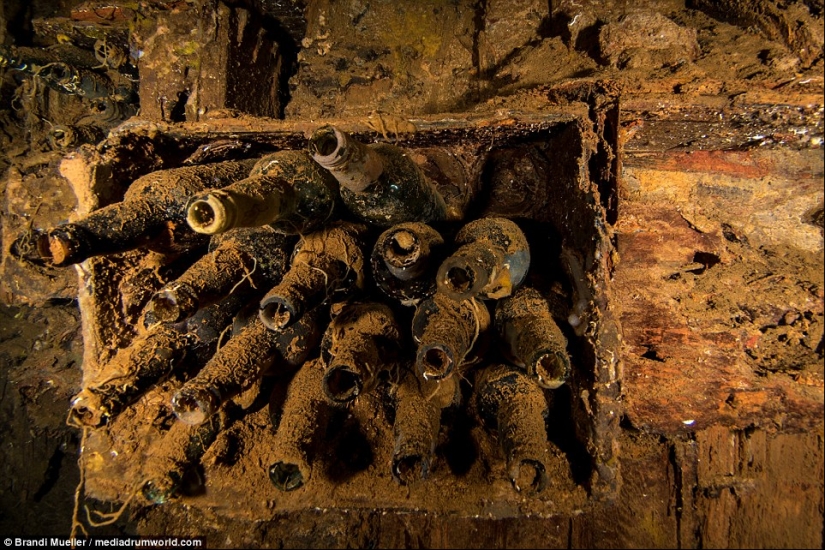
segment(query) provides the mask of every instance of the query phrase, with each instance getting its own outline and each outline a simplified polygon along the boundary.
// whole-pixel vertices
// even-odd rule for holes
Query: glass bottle
[[[161,170],[143,176],[134,181],[125,193],[123,201],[103,207],[74,222],[52,228],[38,242],[38,250],[43,260],[55,266],[63,266],[78,263],[92,256],[120,252],[140,247],[163,252],[189,247],[195,234],[184,223],[186,204],[190,195],[203,189],[226,185],[247,175],[255,161],[237,161]],[[194,241],[202,243],[202,237]]]
[[[364,145],[336,127],[327,125],[317,129],[309,140],[309,151],[315,161],[332,173],[339,182],[341,197],[348,209],[364,220],[380,226],[390,226],[409,221],[428,222],[451,219],[460,219],[463,213],[450,210],[432,178],[425,174],[420,165],[414,161],[415,152],[384,143]],[[458,160],[453,159],[459,168],[455,172],[464,175]]]
[[[513,295],[498,302],[495,311],[495,324],[503,352],[509,361],[515,365],[525,369],[529,375],[533,376],[542,388],[555,389],[566,383],[571,370],[570,360],[566,350],[567,341],[553,317],[549,303],[538,290],[531,288],[521,288]]]
[[[172,409],[178,419],[187,424],[200,424],[215,414],[223,403],[254,384],[267,370],[276,369],[281,372],[293,370],[303,364],[319,344],[322,334],[321,320],[326,308],[319,307],[310,311],[295,323],[282,331],[271,331],[257,318],[253,320],[214,354],[197,375],[186,382],[172,397]]]
[[[323,379],[324,394],[334,403],[343,404],[351,401],[364,392],[368,392],[374,387],[380,370],[389,370],[398,358],[401,334],[390,307],[376,302],[342,304],[336,313],[325,334],[322,343],[322,355],[326,363],[326,372]]]
[[[244,281],[256,288],[269,288],[281,278],[287,267],[289,240],[269,226],[251,228],[239,228],[214,236],[210,242],[209,251],[192,265],[177,279],[168,283],[153,296],[148,306],[159,322],[177,322],[190,316],[200,308],[223,297]]]
[[[318,438],[322,436],[330,417],[332,406],[325,397],[322,388],[322,381],[326,370],[323,361],[319,358],[307,362],[298,371],[290,382],[288,388],[279,422],[271,443],[269,474],[270,480],[275,487],[284,492],[295,490],[303,486],[311,479],[312,471],[313,454]]]
[[[97,427],[106,423],[137,399],[151,387],[173,372],[183,370],[186,366],[205,360],[213,353],[220,335],[232,322],[233,318],[251,296],[248,292],[232,295],[220,302],[202,309],[184,323],[174,324],[156,324],[143,334],[136,337],[129,347],[119,350],[115,356],[100,372],[97,379],[84,381],[83,388],[72,400],[67,423],[79,427]]]
[[[145,499],[154,504],[163,504],[183,491],[188,479],[195,479],[202,485],[202,480],[192,474],[206,452],[228,421],[224,415],[215,415],[209,421],[197,426],[192,426],[179,422],[174,422],[168,431],[150,447],[142,467],[142,475],[145,480],[141,488],[141,492]]]
[[[477,371],[475,380],[474,407],[478,415],[487,428],[495,431],[506,460],[507,474],[516,490],[538,493],[547,485],[547,466],[549,455],[547,432],[545,422],[548,412],[547,402],[544,393],[535,380],[516,367],[505,365],[491,365]]]
[[[379,289],[388,297],[398,300],[402,305],[411,306],[432,295],[436,291],[435,273],[444,256],[444,241],[439,232],[424,223],[418,222],[407,222],[395,226],[383,232],[378,238],[371,254],[372,275]]]
[[[524,281],[530,264],[530,251],[526,237],[519,227],[513,222],[504,218],[482,218],[466,224],[456,235],[455,242],[460,247],[440,265],[437,276],[438,290],[457,300],[463,300],[475,296],[486,299],[498,299],[508,296]]]
[[[304,312],[335,296],[345,296],[364,285],[364,258],[362,238],[366,228],[362,225],[343,222],[338,222],[303,237],[295,247],[290,268],[279,283],[266,294],[261,302],[260,316],[263,323],[272,330],[281,330],[298,320]]]
[[[248,177],[223,188],[206,191],[193,197],[187,207],[187,222],[194,231],[206,234],[220,233],[236,227],[250,227],[268,224],[282,232],[290,234],[301,234],[321,227],[333,218],[339,194],[337,180],[302,151],[283,150],[266,156],[257,161]]]
[[[423,379],[415,374],[413,370],[402,369],[400,374],[401,378],[395,393],[396,410],[393,428],[394,444],[392,463],[392,474],[402,485],[409,485],[421,479],[426,478],[432,463],[440,429],[442,410],[460,402],[461,396],[458,377],[453,377],[440,381]]]
[[[472,359],[471,350],[483,337],[490,324],[490,317],[488,309],[482,301],[472,298],[459,302],[442,293],[437,292],[432,297],[419,303],[414,315],[412,325],[413,338],[418,347],[416,357],[416,369],[423,378],[429,380],[441,380],[451,375],[455,369],[467,363]]]

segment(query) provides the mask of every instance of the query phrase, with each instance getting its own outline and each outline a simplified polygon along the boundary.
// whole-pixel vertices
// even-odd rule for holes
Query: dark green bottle
[[[375,302],[343,304],[336,313],[325,334],[322,343],[322,356],[327,364],[323,382],[324,393],[333,403],[342,404],[352,401],[362,393],[370,391],[375,385],[380,371],[392,369],[399,355],[401,334],[391,309],[386,305]]]
[[[238,161],[177,168],[153,172],[135,180],[126,192],[123,201],[96,210],[76,222],[52,228],[38,242],[38,250],[44,261],[57,267],[78,263],[92,256],[120,252],[140,247],[161,252],[178,251],[192,246],[206,244],[205,238],[191,231],[185,223],[186,205],[190,195],[205,189],[229,184],[247,175],[255,161]]]
[[[200,424],[215,414],[223,403],[252,385],[269,369],[276,369],[280,372],[289,372],[303,364],[319,344],[323,331],[321,324],[326,308],[319,307],[302,316],[298,321],[282,331],[270,331],[257,317],[253,320],[214,354],[195,377],[186,382],[172,397],[172,407],[175,415],[186,424]]]
[[[239,228],[214,236],[210,242],[209,251],[185,271],[182,275],[159,290],[151,299],[148,307],[159,322],[177,322],[191,316],[201,307],[213,303],[229,293],[244,281],[255,288],[269,288],[280,280],[287,267],[290,242],[287,237],[268,226],[252,228]]]
[[[261,301],[260,315],[262,322],[272,330],[281,330],[300,319],[304,312],[323,302],[327,302],[334,297],[344,298],[355,290],[364,287],[364,270],[363,235],[366,228],[362,225],[343,222],[336,222],[320,230],[304,236],[295,247],[290,268],[279,283],[267,293]]]
[[[255,165],[247,178],[220,189],[208,191],[194,196],[187,207],[187,222],[192,229],[200,233],[209,234],[221,233],[232,228],[269,225],[282,232],[290,234],[302,234],[321,227],[334,218],[339,193],[337,180],[329,173],[312,160],[306,152],[283,150],[263,157]]]
[[[525,370],[544,388],[555,389],[564,384],[569,377],[571,369],[570,361],[566,348],[568,342],[553,318],[549,302],[534,288],[521,288],[513,295],[498,302],[495,311],[495,324],[503,352],[509,361]]]
[[[499,299],[510,295],[524,281],[530,264],[530,252],[528,242],[523,232],[514,222],[504,218],[482,218],[466,224],[456,235],[455,242],[460,247],[440,265],[437,276],[438,290],[459,301],[475,296],[485,299]]]
[[[491,365],[478,371],[475,380],[474,407],[485,426],[496,433],[506,460],[507,474],[516,490],[537,493],[544,489],[547,483],[547,467],[549,456],[549,445],[545,423],[548,412],[547,402],[544,393],[533,378],[529,377],[521,370],[509,365]]]
[[[445,254],[444,240],[436,230],[421,222],[407,222],[395,226],[383,232],[378,238],[372,252],[371,259],[372,276],[378,287],[385,295],[398,301],[403,305],[412,306],[435,293],[436,287],[436,272]]]
[[[437,292],[434,296],[418,304],[412,323],[412,336],[418,347],[416,355],[416,370],[426,380],[441,380],[451,375],[455,370],[473,359],[471,352],[476,345],[486,341],[485,334],[490,324],[490,316],[486,305],[480,300],[472,298],[459,302],[442,293]]]
[[[384,143],[364,145],[334,126],[324,126],[315,131],[309,142],[309,151],[315,161],[330,172],[340,183],[341,197],[348,209],[367,222],[381,226],[389,226],[411,221],[429,222],[451,219],[460,219],[462,213],[451,213],[442,195],[431,178],[426,175],[414,158],[415,152]]]

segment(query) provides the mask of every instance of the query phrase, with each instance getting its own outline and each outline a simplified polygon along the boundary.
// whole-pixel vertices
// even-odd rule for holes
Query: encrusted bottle
[[[345,296],[364,285],[364,257],[362,240],[365,229],[364,225],[338,222],[303,237],[295,247],[290,268],[279,283],[266,294],[261,302],[260,317],[264,324],[274,330],[281,330],[299,319],[304,312],[335,296]]]
[[[476,372],[474,406],[479,417],[489,429],[495,431],[506,460],[507,474],[517,491],[540,492],[547,485],[547,467],[549,452],[545,420],[548,413],[547,401],[542,390],[533,378],[529,377],[521,370],[509,365],[491,365]]]
[[[461,396],[458,377],[453,377],[440,381],[422,379],[411,370],[401,369],[400,380],[395,393],[396,410],[393,428],[394,444],[392,463],[392,474],[402,485],[409,485],[427,476],[433,461],[441,423],[442,410],[460,402]]]
[[[466,224],[456,235],[455,243],[460,247],[440,265],[437,276],[438,290],[457,300],[463,300],[473,296],[477,296],[485,299],[498,299],[508,296],[524,281],[530,264],[530,251],[526,237],[519,227],[512,221],[502,218],[482,218]]]
[[[186,204],[190,195],[206,188],[217,187],[231,183],[246,176],[254,161],[239,161],[170,169],[153,172],[135,180],[126,192],[123,201],[100,208],[78,221],[53,228],[38,243],[39,252],[45,261],[58,267],[78,263],[92,256],[125,251],[143,246],[150,249],[162,252],[190,246],[192,237],[199,236],[190,230],[184,222]]]
[[[192,229],[200,233],[211,234],[223,232],[235,227],[251,227],[269,224],[280,231],[291,234],[306,233],[322,226],[333,218],[338,197],[338,181],[329,173],[312,160],[306,152],[284,150],[263,157],[255,165],[247,178],[220,189],[207,191],[192,198],[187,208],[187,222]]]
[[[315,131],[309,142],[309,150],[313,159],[333,174],[340,183],[342,200],[351,211],[364,220],[380,226],[389,226],[408,221],[428,222],[452,219],[461,219],[463,212],[455,208],[449,208],[436,184],[437,179],[467,179],[466,171],[460,161],[452,157],[439,158],[440,162],[428,162],[422,153],[383,143],[364,145],[334,126],[324,126]],[[426,165],[430,168],[428,175],[421,167]],[[444,166],[451,162],[453,166]]]
[[[323,390],[328,399],[337,404],[350,402],[363,392],[368,392],[373,388],[380,370],[388,370],[394,366],[400,351],[400,330],[389,307],[383,304],[375,302],[355,303],[341,304],[325,334],[322,344],[322,356],[326,363],[326,371],[323,381]]]
[[[508,360],[517,366],[526,369],[527,373],[534,377],[540,386],[550,389],[556,389],[565,383],[570,374],[570,360],[566,349],[567,341],[552,315],[550,305],[538,290],[531,288],[521,288],[513,295],[498,302],[495,311],[495,325],[503,351]]]
[[[255,288],[266,289],[278,282],[286,270],[289,254],[289,239],[269,226],[251,228],[238,228],[213,237],[207,253],[199,259],[177,279],[167,284],[152,297],[149,307],[158,321],[167,322],[176,322],[191,316],[198,309],[221,298],[244,282]]]
[[[439,380],[450,376],[454,370],[472,359],[471,350],[482,339],[490,324],[490,315],[486,306],[482,301],[472,298],[459,302],[442,293],[437,292],[434,296],[422,302],[417,306],[412,325],[412,336],[418,347],[416,355],[416,370],[424,379]]]
[[[225,415],[215,415],[209,421],[197,426],[192,426],[176,421],[165,434],[151,446],[140,471],[145,481],[141,488],[142,495],[152,504],[162,504],[183,492],[195,492],[192,490],[204,483],[197,474],[196,469],[202,458],[227,422]],[[186,491],[187,484],[192,486]]]
[[[141,335],[137,336],[129,347],[119,350],[113,359],[104,366],[97,378],[83,383],[83,389],[72,399],[68,420],[69,425],[96,427],[103,425],[119,413],[151,387],[170,374],[181,370],[187,365],[204,361],[213,353],[220,335],[232,322],[233,317],[252,295],[248,292],[232,295],[220,302],[203,309],[182,324],[157,324]]]
[[[405,305],[411,306],[432,295],[436,289],[435,274],[445,254],[444,240],[438,231],[421,222],[407,222],[395,226],[383,232],[377,240],[371,255],[371,264],[373,277],[378,287],[383,293]]]
[[[172,407],[175,414],[182,422],[189,424],[200,424],[215,414],[223,403],[252,385],[270,369],[287,372],[299,367],[316,350],[322,335],[321,320],[327,309],[320,307],[308,312],[298,321],[282,331],[272,331],[262,324],[259,319],[255,319],[222,347],[215,354],[197,374],[180,388],[172,398]]]
[[[332,406],[325,397],[322,388],[322,381],[326,370],[323,362],[320,358],[306,362],[298,371],[289,384],[280,420],[270,446],[270,457],[269,476],[273,485],[281,491],[292,491],[305,485],[310,479],[312,474],[313,452],[317,439],[323,435],[330,416]]]

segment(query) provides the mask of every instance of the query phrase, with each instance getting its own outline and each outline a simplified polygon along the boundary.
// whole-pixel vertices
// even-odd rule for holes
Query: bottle
[[[38,250],[44,260],[54,266],[63,266],[78,263],[92,256],[125,251],[143,246],[151,250],[163,252],[189,246],[193,234],[184,223],[185,207],[189,195],[205,188],[225,185],[246,176],[252,165],[253,161],[240,161],[162,170],[150,173],[135,180],[126,192],[123,201],[100,208],[78,221],[53,228],[38,243]]]
[[[159,290],[152,298],[148,306],[159,322],[177,322],[194,314],[199,308],[219,300],[244,281],[255,288],[269,288],[281,278],[286,269],[288,258],[288,239],[269,226],[251,228],[239,228],[214,236],[210,242],[209,251],[185,271],[182,275]]]
[[[168,431],[150,447],[142,467],[142,477],[146,480],[141,487],[141,492],[145,499],[154,504],[162,504],[181,493],[194,492],[191,487],[187,492],[186,486],[191,484],[196,487],[203,484],[203,480],[196,473],[197,466],[220,432],[228,422],[224,415],[215,415],[209,421],[197,426],[192,426],[179,422],[174,422]],[[194,483],[186,483],[194,479]]]
[[[444,255],[444,240],[436,230],[421,222],[407,222],[395,226],[385,231],[378,237],[371,255],[371,264],[373,277],[379,289],[387,296],[400,301],[402,305],[411,306],[432,295],[436,291],[435,273]]]
[[[547,402],[543,392],[534,379],[529,377],[521,370],[508,365],[491,365],[477,372],[475,383],[474,408],[483,423],[491,430],[495,430],[506,460],[507,473],[516,490],[534,493],[540,492],[547,484],[547,467],[549,452],[545,419],[548,413]]]
[[[284,492],[295,490],[305,485],[311,478],[314,447],[325,430],[332,409],[322,390],[322,380],[325,373],[325,368],[322,360],[318,358],[307,362],[298,371],[289,384],[280,420],[270,445],[271,453],[271,460],[268,473],[270,480],[275,487]]]
[[[429,380],[420,378],[412,370],[403,369],[400,374],[401,378],[395,393],[396,410],[393,428],[394,444],[392,463],[392,476],[403,485],[409,485],[428,476],[434,455],[440,429],[442,409],[459,404],[461,397],[458,377],[451,377],[442,381]]]
[[[144,392],[170,374],[184,370],[187,366],[205,361],[214,351],[221,333],[230,325],[235,314],[250,297],[249,293],[239,293],[203,309],[182,324],[156,324],[143,334],[136,337],[129,347],[121,349],[100,372],[97,379],[84,382],[82,390],[72,399],[67,424],[78,427],[98,427],[105,424],[141,396]]]
[[[459,302],[442,293],[437,292],[434,296],[420,303],[415,312],[412,323],[412,336],[418,347],[416,357],[416,370],[426,380],[441,380],[451,375],[455,369],[471,361],[470,353],[475,344],[481,340],[490,323],[489,311],[483,302],[474,298]]]
[[[487,299],[499,299],[510,295],[523,281],[526,276],[530,263],[530,254],[528,242],[523,232],[514,222],[503,218],[482,218],[468,223],[457,233],[455,241],[459,248],[440,265],[437,276],[438,290],[459,301],[475,296]]]
[[[570,360],[566,350],[567,341],[552,316],[550,305],[538,290],[531,288],[521,288],[513,295],[498,302],[495,311],[495,324],[504,355],[515,365],[525,369],[529,375],[535,378],[540,387],[550,389],[556,389],[565,383],[569,376],[571,369]]]
[[[220,189],[206,191],[193,197],[187,207],[187,222],[194,231],[206,234],[220,233],[235,227],[251,227],[269,224],[280,231],[290,234],[301,234],[320,228],[333,218],[339,194],[337,180],[315,163],[306,152],[284,150],[263,157],[255,165],[247,178]]]
[[[261,302],[260,316],[263,323],[272,330],[282,330],[299,319],[304,312],[335,296],[344,296],[364,286],[364,260],[362,237],[366,228],[362,225],[343,222],[338,222],[305,236],[295,247],[290,268],[279,283],[266,294]]]
[[[218,350],[196,375],[185,383],[172,397],[172,409],[178,419],[187,424],[201,424],[216,413],[222,404],[259,380],[267,370],[274,369],[281,372],[293,370],[304,363],[320,342],[322,333],[321,319],[326,309],[319,307],[309,312],[298,321],[283,331],[271,331],[256,318]]]
[[[370,391],[375,385],[380,370],[389,370],[394,364],[400,352],[400,331],[389,306],[375,302],[340,304],[340,308],[334,307],[335,315],[326,332],[322,344],[322,355],[326,363],[326,372],[323,379],[323,390],[327,398],[335,404],[349,403],[362,393]]]
[[[463,212],[451,212],[433,180],[413,159],[415,152],[384,143],[364,145],[337,128],[327,125],[316,130],[309,141],[309,151],[315,161],[332,173],[339,182],[341,197],[347,208],[365,221],[381,226],[390,226],[409,221],[428,222],[461,218]],[[456,173],[464,174],[458,160],[453,159],[457,165]]]

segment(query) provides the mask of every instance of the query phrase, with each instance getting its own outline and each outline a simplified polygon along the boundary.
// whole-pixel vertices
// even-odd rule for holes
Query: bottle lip
[[[571,367],[568,357],[564,353],[557,350],[545,350],[547,349],[536,352],[529,365],[529,374],[533,376],[537,381],[539,386],[548,389],[556,389],[565,384],[569,376]]]
[[[476,265],[470,258],[458,255],[453,255],[445,260],[439,268],[437,275],[437,285],[439,290],[456,301],[462,301],[480,294],[489,281],[489,275],[482,265]]]
[[[259,317],[261,321],[268,329],[278,331],[285,329],[296,322],[301,315],[300,308],[285,297],[275,295],[264,297],[260,304]]]
[[[80,228],[73,224],[66,224],[66,225],[54,228],[46,233],[38,237],[36,242],[37,250],[43,261],[55,266],[60,267],[72,264],[82,260],[80,252],[85,242]]]
[[[420,347],[417,354],[416,364],[416,368],[420,375],[426,380],[442,380],[451,375],[455,368],[456,361],[453,350],[448,347],[441,344],[431,344]]]
[[[195,291],[188,284],[180,283],[172,283],[159,291],[151,298],[150,305],[150,309],[157,320],[163,322],[176,323],[184,320],[192,316],[198,310],[198,303]]]
[[[269,477],[272,484],[278,489],[282,491],[287,492],[297,489],[303,486],[305,482],[304,474],[301,470],[300,465],[285,461],[278,461],[269,466]]]
[[[230,198],[226,193],[219,191],[214,191],[191,198],[186,208],[186,221],[190,228],[198,233],[211,235],[224,232],[232,227],[232,211],[228,205]]]
[[[313,159],[322,166],[329,169],[337,167],[346,162],[347,140],[347,135],[334,126],[326,125],[317,129],[312,135],[308,144],[309,151]]]
[[[206,421],[214,412],[217,407],[219,401],[216,395],[212,392],[205,388],[189,388],[183,387],[172,397],[172,409],[177,418],[184,423],[190,425],[199,425]]]
[[[342,404],[347,403],[353,400],[361,394],[363,387],[363,381],[362,377],[355,369],[348,365],[342,364],[340,365],[330,365],[323,378],[323,390],[325,395],[335,404]]]
[[[401,485],[411,485],[415,482],[426,478],[429,472],[430,464],[430,459],[420,453],[399,454],[394,455],[392,462],[392,475]]]

